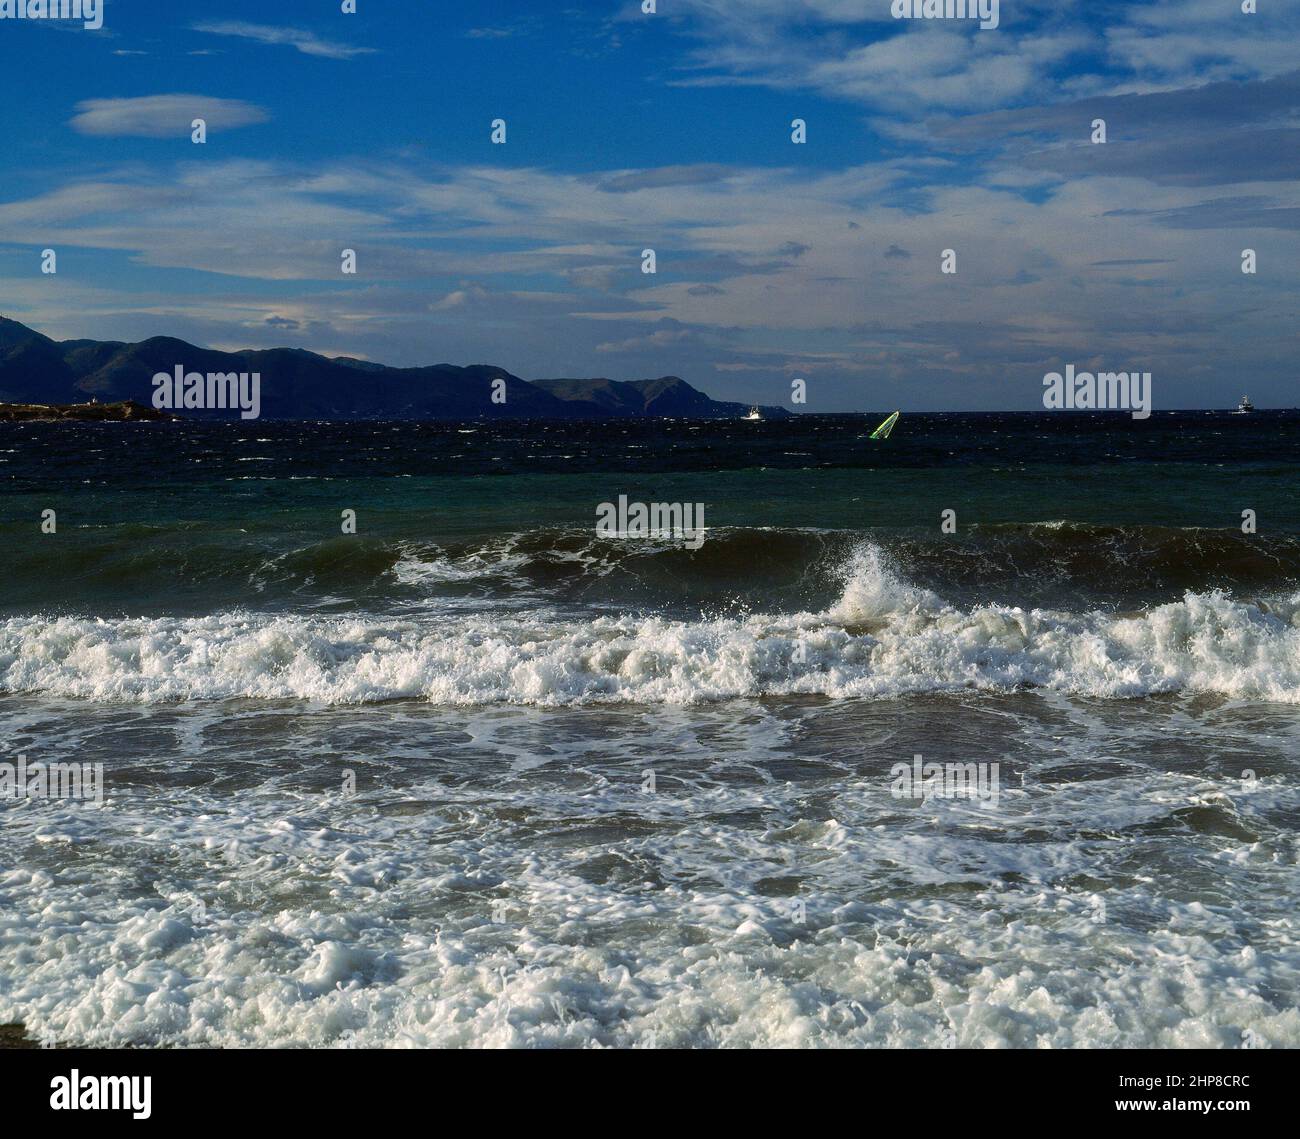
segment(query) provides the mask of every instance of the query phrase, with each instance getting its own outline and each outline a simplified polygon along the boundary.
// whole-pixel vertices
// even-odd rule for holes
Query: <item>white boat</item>
[[[1253,405],[1250,401],[1248,395],[1243,395],[1238,407],[1234,413],[1238,415],[1246,415],[1252,413],[1255,409]]]
[[[742,418],[747,421],[761,421],[763,418],[761,413],[758,407],[755,406],[750,408],[749,413]]]

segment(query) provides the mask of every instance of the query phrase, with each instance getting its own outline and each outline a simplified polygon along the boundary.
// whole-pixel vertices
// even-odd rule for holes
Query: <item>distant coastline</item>
[[[115,421],[151,421],[174,420],[177,416],[128,400],[112,403],[91,402],[59,405],[18,403],[0,403],[0,422]]]
[[[720,419],[741,418],[750,411],[750,403],[715,400],[676,375],[628,382],[604,378],[524,380],[497,366],[440,364],[402,369],[347,357],[330,358],[300,349],[281,348],[227,352],[204,349],[175,338],[155,337],[136,343],[84,340],[56,341],[18,322],[0,316],[0,406],[84,409],[93,398],[101,408],[132,404],[166,419],[154,400],[156,375],[196,373],[205,376],[260,376],[260,417],[281,420],[401,420],[679,418]],[[186,419],[230,419],[229,409],[175,407]],[[782,406],[759,406],[764,419],[790,418],[794,413]],[[112,415],[80,413],[51,415],[43,418],[112,419]],[[9,414],[2,418],[41,418]],[[147,418],[137,413],[121,418]]]

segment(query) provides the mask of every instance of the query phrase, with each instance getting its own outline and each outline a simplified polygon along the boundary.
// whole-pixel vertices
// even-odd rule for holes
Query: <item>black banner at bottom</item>
[[[681,1051],[149,1050],[0,1050],[7,1124],[98,1123],[109,1117],[145,1125],[186,1122],[373,1126],[394,1112],[427,1113],[432,1105],[485,1108],[498,1119],[548,1106],[608,1123],[639,1122],[660,1111],[676,1119],[689,1103],[692,1117],[720,1115],[733,1126],[749,1114],[769,1120],[773,1110],[817,1113],[892,1105],[931,1124],[946,1121],[1040,1122],[1053,1116],[1082,1123],[1122,1117],[1267,1121],[1287,1117],[1296,1077],[1295,1052],[1271,1050],[1209,1051],[743,1051],[690,1053]]]

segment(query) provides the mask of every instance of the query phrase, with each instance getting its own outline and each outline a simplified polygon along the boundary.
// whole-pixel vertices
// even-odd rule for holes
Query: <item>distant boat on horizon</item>
[[[1237,408],[1233,414],[1240,415],[1246,415],[1255,411],[1254,405],[1250,401],[1248,395],[1243,395]]]

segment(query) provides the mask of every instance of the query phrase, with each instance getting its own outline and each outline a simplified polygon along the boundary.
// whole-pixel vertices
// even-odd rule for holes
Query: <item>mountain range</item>
[[[261,377],[261,411],[263,418],[333,420],[364,419],[402,419],[662,417],[735,418],[749,410],[746,404],[714,400],[677,376],[625,382],[602,378],[525,380],[499,367],[485,365],[397,368],[346,357],[327,357],[300,349],[282,348],[225,352],[197,347],[182,340],[160,336],[137,342],[78,340],[56,341],[12,319],[0,317],[0,402],[39,404],[133,401],[152,406],[155,374],[182,367],[186,372],[259,373]],[[229,418],[232,412],[188,410],[185,415]],[[504,380],[505,403],[493,402],[494,380]],[[792,413],[782,407],[763,407],[765,417],[785,417]]]

